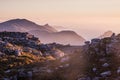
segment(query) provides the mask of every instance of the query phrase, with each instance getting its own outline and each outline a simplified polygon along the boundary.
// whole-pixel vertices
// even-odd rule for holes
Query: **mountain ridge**
[[[43,25],[39,25],[33,22],[26,19],[21,19],[17,18],[19,19],[13,19],[0,23],[0,31],[4,31],[17,32],[28,32],[38,37],[42,40],[42,42],[46,43],[50,42],[49,43],[57,42],[56,43],[64,44],[79,45],[83,44],[85,40],[82,36],[78,35],[76,32],[67,30],[68,31],[60,31],[60,32],[58,31],[54,28],[48,24]],[[66,35],[65,37],[62,35]],[[64,38],[64,42],[63,40]],[[74,38],[76,39],[73,39]]]

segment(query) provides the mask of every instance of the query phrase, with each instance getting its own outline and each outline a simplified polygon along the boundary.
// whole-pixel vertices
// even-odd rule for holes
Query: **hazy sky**
[[[26,18],[38,23],[41,24],[50,23],[48,24],[59,26],[64,26],[62,27],[56,27],[60,30],[64,28],[67,29],[71,29],[77,32],[87,39],[92,38],[98,36],[104,32],[108,30],[111,30],[115,32],[120,32],[120,0],[0,0],[0,22],[2,22],[9,19],[18,18]]]

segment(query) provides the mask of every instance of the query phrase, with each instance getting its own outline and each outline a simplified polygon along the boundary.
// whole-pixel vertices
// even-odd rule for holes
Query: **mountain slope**
[[[5,21],[7,22],[0,23],[0,31],[4,31],[17,32],[28,32],[36,36],[37,37],[39,37],[42,42],[45,43],[52,43],[54,42],[62,44],[67,44],[76,45],[80,45],[84,43],[85,39],[83,38],[73,31],[63,31],[59,32],[51,26],[47,24],[43,25],[39,25],[33,22],[26,19],[12,19],[14,20]]]
[[[38,30],[50,32],[55,32],[58,30],[56,30],[47,24],[48,25],[42,25],[44,26],[40,25],[39,25],[33,22],[26,19],[14,19],[1,23],[0,24],[0,31],[15,31],[26,32],[32,30]]]
[[[81,43],[84,43],[85,39],[78,35],[76,32],[72,31],[62,31],[60,32],[52,33],[53,35],[52,34],[53,38],[55,36],[59,38],[57,38],[59,42],[64,44],[67,43],[65,44],[77,45],[81,45]],[[61,39],[62,39],[62,40],[61,41]]]
[[[68,44],[75,45],[82,45],[85,41],[86,40],[73,31],[64,31],[52,33],[50,33],[43,31],[42,32],[38,30],[34,30],[36,31],[30,31],[30,33],[35,35],[36,33],[36,36],[40,38],[42,42],[47,43],[55,42],[58,43],[66,45]]]
[[[100,38],[111,37],[113,33],[112,31],[108,31],[104,33],[98,38],[102,39]]]

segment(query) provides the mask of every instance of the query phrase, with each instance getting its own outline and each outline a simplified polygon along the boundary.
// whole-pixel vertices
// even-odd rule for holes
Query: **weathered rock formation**
[[[0,32],[0,50],[1,54],[0,55],[4,55],[2,54],[4,53],[8,55],[14,55],[19,56],[24,52],[31,53],[35,55],[46,56],[54,55],[59,54],[57,53],[57,49],[54,49],[48,46],[49,45],[42,44],[38,38],[34,37],[34,35],[32,35],[26,32]],[[63,52],[59,53],[60,54],[63,54]],[[60,55],[56,57],[61,57]]]
[[[87,75],[89,76],[90,80],[119,80],[120,78],[119,79],[120,74],[119,69],[120,71],[119,66],[120,68],[120,60],[119,62],[120,56],[120,34],[116,36],[114,35],[113,35],[110,37],[105,38],[101,39],[92,39],[91,42],[92,43],[86,42],[86,58],[88,62],[86,67],[87,71]]]

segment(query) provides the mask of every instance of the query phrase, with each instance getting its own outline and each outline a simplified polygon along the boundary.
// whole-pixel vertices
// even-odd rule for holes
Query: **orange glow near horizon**
[[[107,30],[111,30],[117,32],[117,34],[120,30],[120,0],[0,0],[0,14],[1,14],[0,18],[0,22],[2,22],[10,19],[19,18],[25,18],[30,20],[39,24],[43,24],[48,23],[52,25],[62,26],[67,28],[68,29],[73,30],[86,37],[87,38],[95,37],[96,36]],[[63,30],[65,29],[60,29]],[[92,34],[89,34],[90,33]]]

